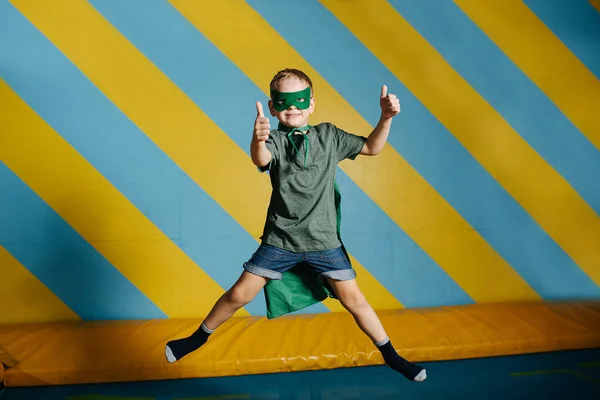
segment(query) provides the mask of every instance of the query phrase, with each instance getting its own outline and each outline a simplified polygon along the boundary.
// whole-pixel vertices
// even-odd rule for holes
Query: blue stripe
[[[165,314],[119,272],[59,216],[4,164],[0,161],[0,193],[9,194],[0,196],[0,244],[4,247],[38,279],[80,317],[85,320],[128,319],[147,319],[166,318]]]
[[[487,100],[521,136],[563,176],[567,179],[575,190],[600,214],[600,181],[596,175],[600,168],[600,151],[586,138],[536,85],[453,3],[424,0],[417,2],[407,2],[392,0],[391,3],[448,62],[476,90]]]
[[[256,249],[257,243],[168,157],[86,78],[76,67],[21,15],[11,6],[3,2],[0,7],[0,76],[41,116],[162,231],[224,288],[231,286],[242,272],[242,265]],[[252,314],[265,315],[264,295],[261,294],[245,308]],[[75,285],[77,280],[66,279]]]
[[[600,290],[499,184],[494,180],[410,91],[388,70],[324,7],[312,4],[281,1],[267,5],[258,1],[251,1],[253,5],[285,39],[295,47],[328,81],[348,101],[369,121],[378,121],[380,113],[378,97],[382,83],[386,83],[391,93],[397,94],[401,101],[403,111],[394,124],[388,141],[479,233],[545,299],[554,299],[578,297],[599,297]],[[287,24],[278,16],[291,14],[303,24],[303,35],[298,34],[295,26]],[[429,290],[443,290],[439,287],[432,286]]]
[[[424,307],[444,305],[471,304],[473,300],[402,230],[383,212],[378,207],[364,207],[370,201],[365,194],[347,175],[338,172],[337,179],[342,195],[342,212],[343,216],[341,233],[345,245],[356,259],[367,264],[368,269],[380,282],[386,288],[407,307]]]
[[[195,260],[221,285],[227,287],[231,285],[241,272],[241,266],[252,254],[258,245],[254,239],[213,201],[209,196],[163,155],[156,154],[158,149],[145,148],[152,146],[147,139],[144,146],[134,142],[124,147],[143,148],[146,156],[152,155],[151,160],[143,168],[148,171],[153,168],[165,179],[158,179],[152,171],[147,175],[154,178],[153,185],[159,186],[163,190],[179,194],[181,219],[181,238],[180,247]],[[186,70],[188,81],[174,80],[181,88],[191,85],[196,96],[205,97],[211,93],[202,92],[203,88],[196,84],[209,82],[214,89],[214,82],[221,82],[221,75],[217,68],[198,70],[190,69],[185,56],[191,56],[205,66],[212,66],[212,62],[206,62],[206,58],[196,50],[172,58],[168,51],[176,47],[178,38],[172,37],[166,42],[162,41],[170,34],[181,31],[196,32],[167,2],[149,1],[134,1],[122,2],[110,1],[91,1],[93,6],[143,53],[164,72],[169,72],[182,67]],[[260,291],[257,297],[245,307],[252,315],[265,315],[264,293]],[[204,101],[202,105],[210,104],[211,109],[218,109],[221,117],[231,120],[231,112],[220,102],[208,102]],[[298,312],[305,313],[328,312],[327,308],[320,303]],[[175,17],[174,21],[166,18],[163,13]],[[177,209],[177,204],[170,206]]]
[[[256,115],[254,104],[259,99],[265,105],[268,99],[253,83],[181,15],[166,2],[137,0],[125,2],[104,0],[92,2],[107,18],[199,105],[244,151],[248,152],[252,125]],[[470,302],[468,296],[403,233],[395,225],[393,229],[398,245],[416,265],[423,266],[419,276],[405,276],[394,269],[398,266],[392,263],[392,250],[381,242],[376,246],[377,252],[363,243],[350,237],[346,241],[352,254],[362,253],[361,261],[382,284],[403,303],[410,306],[433,305]],[[389,223],[387,216],[338,169],[339,178],[346,181],[344,199],[347,209],[363,210],[374,218],[362,222],[360,227],[370,226],[376,231],[382,224]],[[406,277],[408,281],[398,284],[398,276]],[[353,217],[347,214],[344,225]],[[403,293],[399,288],[411,288]],[[347,196],[346,191],[356,195]]]
[[[586,0],[525,0],[525,3],[586,66],[600,80],[600,13]]]
[[[195,102],[215,120],[221,121],[228,120],[242,135],[248,128],[242,122],[245,117],[236,110],[236,118],[231,118],[232,112],[226,105],[231,99],[224,100],[213,97],[214,101],[209,101],[215,90],[215,81],[224,86],[222,97],[227,91],[227,78],[212,61],[208,62],[201,48],[188,47],[184,42],[189,36],[195,37],[197,32],[170,4],[160,1],[131,1],[125,2],[104,0],[91,2],[94,7],[147,57],[165,73],[194,100],[201,97],[203,102]],[[181,246],[191,256],[196,259],[204,259],[211,263],[208,269],[202,264],[206,271],[220,283],[225,280],[228,284],[240,273],[236,267],[252,255],[258,244],[239,226],[233,224],[220,208],[216,210],[216,206],[203,192],[200,199],[200,188],[188,186],[183,189],[181,230],[182,234]],[[255,300],[246,307],[253,315],[265,315],[264,293],[260,292]],[[296,313],[312,313],[329,312],[323,304],[317,304]],[[162,166],[161,170],[164,175],[166,167]],[[249,115],[256,115],[252,110]],[[249,110],[254,107],[251,102]]]

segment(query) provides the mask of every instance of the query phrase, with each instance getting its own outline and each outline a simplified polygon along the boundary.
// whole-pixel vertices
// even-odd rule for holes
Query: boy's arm
[[[268,165],[272,159],[272,155],[266,145],[266,141],[268,140],[270,131],[270,124],[268,118],[264,117],[262,105],[260,102],[256,102],[257,113],[257,117],[255,121],[254,129],[250,149],[251,157],[253,162],[257,167],[262,168]]]
[[[265,144],[265,140],[260,140],[254,135],[251,142],[251,157],[253,162],[257,167],[262,168],[266,166],[270,163],[272,159],[272,155]]]
[[[382,111],[380,119],[377,125],[369,136],[360,153],[362,155],[374,156],[378,154],[383,148],[387,140],[390,130],[392,122],[392,118],[396,115],[400,113],[400,104],[398,98],[393,94],[387,94],[387,86],[383,84],[381,92],[380,103]]]

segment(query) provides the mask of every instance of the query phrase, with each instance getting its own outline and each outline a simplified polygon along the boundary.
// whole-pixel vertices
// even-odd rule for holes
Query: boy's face
[[[315,105],[315,99],[309,96],[302,101],[301,99],[293,99],[297,102],[308,102],[309,106],[305,109],[299,109],[294,104],[281,111],[277,111],[274,106],[273,100],[269,100],[269,108],[272,116],[275,116],[282,124],[293,128],[307,125],[309,116],[313,113]],[[287,93],[294,92],[300,92],[306,89],[308,85],[295,77],[291,77],[282,80],[275,89],[279,92]]]

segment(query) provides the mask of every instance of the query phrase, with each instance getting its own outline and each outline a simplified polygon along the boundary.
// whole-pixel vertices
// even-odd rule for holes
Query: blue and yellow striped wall
[[[400,97],[403,112],[395,119],[388,145],[379,156],[342,162],[337,173],[343,196],[342,234],[359,275],[359,283],[375,308],[384,309],[524,300],[600,299],[600,2],[596,0],[443,0],[395,1],[170,0],[0,0],[0,323],[70,320],[138,319],[203,316],[240,274],[243,263],[258,245],[270,193],[268,176],[257,172],[248,155],[256,101],[267,102],[268,83],[276,71],[289,66],[306,71],[314,81],[317,109],[311,122],[330,121],[353,133],[367,135],[378,120],[381,84]],[[262,293],[238,315],[266,315]],[[340,311],[334,300],[304,310],[308,312]]]

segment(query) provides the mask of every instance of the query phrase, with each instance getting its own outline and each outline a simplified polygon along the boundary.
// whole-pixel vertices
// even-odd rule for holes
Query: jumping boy
[[[397,354],[377,315],[365,298],[355,280],[356,275],[343,248],[338,234],[334,187],[337,163],[345,159],[354,160],[358,155],[375,156],[382,150],[387,140],[393,117],[400,112],[399,100],[383,86],[380,95],[381,117],[377,125],[367,138],[348,133],[329,123],[310,126],[307,121],[316,108],[311,79],[300,70],[287,69],[277,73],[270,83],[271,98],[268,103],[270,114],[279,120],[278,130],[271,130],[260,101],[256,103],[257,112],[251,144],[251,159],[261,171],[269,171],[273,189],[261,243],[258,249],[244,265],[244,270],[236,283],[218,300],[199,328],[189,337],[168,342],[165,350],[168,362],[175,362],[206,343],[210,334],[242,307],[249,303],[270,280],[278,280],[291,268],[303,263],[318,273],[334,291],[336,297],[355,320],[360,329],[369,337],[381,352],[386,364],[410,380],[420,382],[426,379],[426,370],[406,360]]]

